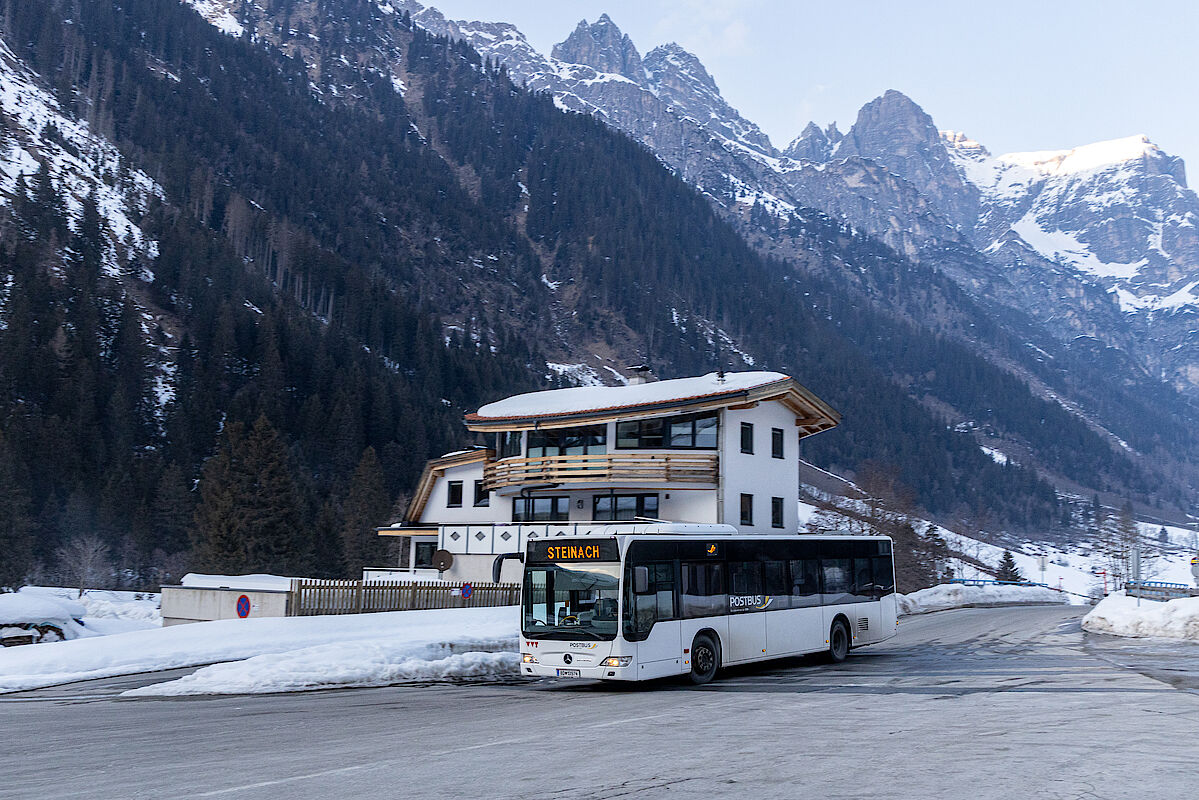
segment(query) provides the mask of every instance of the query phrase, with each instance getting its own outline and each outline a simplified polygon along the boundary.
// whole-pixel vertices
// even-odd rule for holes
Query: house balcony
[[[637,486],[686,484],[692,488],[716,488],[718,481],[718,456],[716,452],[660,453],[623,452],[618,454],[545,456],[526,458],[509,458],[487,463],[484,469],[484,481],[487,489],[494,490],[540,484]]]

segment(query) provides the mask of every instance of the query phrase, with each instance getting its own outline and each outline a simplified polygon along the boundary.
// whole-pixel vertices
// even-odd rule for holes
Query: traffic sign
[[[461,594],[462,598],[467,599],[470,597],[473,591],[471,584],[465,583],[461,588]]]
[[[237,600],[236,605],[237,614],[239,618],[246,618],[249,616],[251,609],[251,602],[247,595],[242,594]]]

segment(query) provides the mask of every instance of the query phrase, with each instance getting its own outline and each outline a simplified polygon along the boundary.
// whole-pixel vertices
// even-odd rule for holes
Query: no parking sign
[[[471,595],[473,591],[473,587],[469,583],[465,583],[461,588],[461,597],[464,599],[468,599]]]
[[[251,609],[251,602],[247,595],[243,595],[239,596],[236,603],[236,611],[239,618],[246,618],[249,616]]]

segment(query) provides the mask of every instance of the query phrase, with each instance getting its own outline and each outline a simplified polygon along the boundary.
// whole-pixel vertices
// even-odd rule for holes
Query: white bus
[[[586,535],[531,540],[526,548],[521,600],[523,673],[527,675],[612,680],[639,680],[686,674],[697,685],[710,681],[721,667],[823,651],[834,662],[843,660],[851,648],[882,641],[896,634],[897,620],[892,544],[888,537],[792,535],[755,536],[737,533],[731,526],[663,524],[635,527],[609,526]]]

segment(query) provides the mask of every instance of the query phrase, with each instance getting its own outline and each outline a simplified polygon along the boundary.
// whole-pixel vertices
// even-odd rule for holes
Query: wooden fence
[[[410,610],[517,605],[519,596],[519,585],[514,583],[496,584],[470,584],[435,581],[419,582],[403,582],[344,580],[294,580],[292,585],[287,614],[293,616],[347,614]],[[468,597],[463,597],[463,586],[471,586]]]

